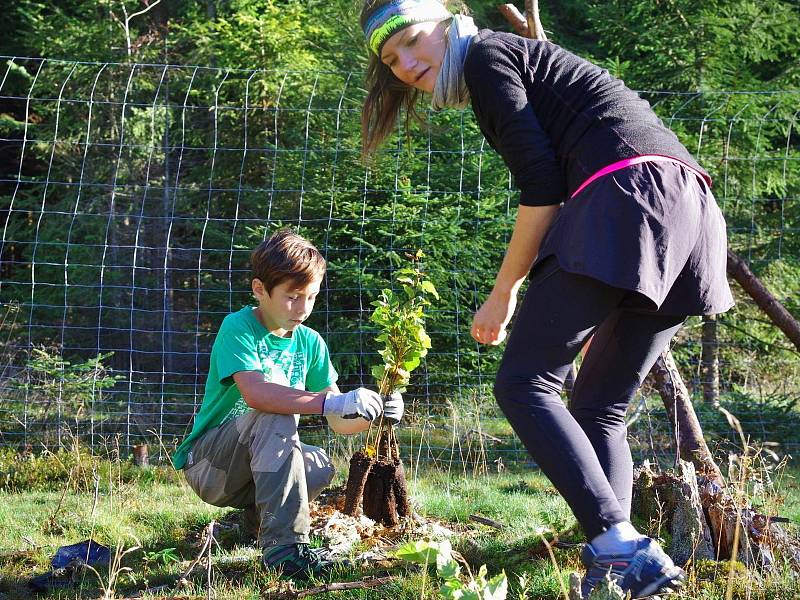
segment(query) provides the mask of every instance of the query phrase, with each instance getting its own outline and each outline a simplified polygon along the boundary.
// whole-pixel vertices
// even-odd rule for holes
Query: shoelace
[[[310,562],[314,562],[317,557],[315,555],[313,551],[308,545],[302,544],[299,548],[298,553],[299,557],[307,560]]]

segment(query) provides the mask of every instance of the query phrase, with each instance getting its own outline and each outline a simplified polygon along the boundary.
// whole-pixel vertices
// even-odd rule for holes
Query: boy
[[[384,400],[375,392],[361,387],[342,395],[336,384],[337,374],[330,361],[328,350],[320,335],[302,324],[311,313],[326,269],[325,259],[310,242],[288,230],[278,231],[251,253],[252,275],[251,288],[259,304],[228,315],[223,321],[212,348],[209,373],[201,407],[195,416],[193,429],[176,451],[172,461],[201,499],[213,505],[244,508],[257,513],[260,526],[258,540],[266,566],[280,570],[285,577],[319,575],[333,566],[309,548],[309,500],[315,498],[332,479],[335,469],[322,449],[300,442],[297,427],[300,414],[323,414],[336,433],[351,434],[365,430],[381,413],[392,422],[399,422],[403,412],[403,400],[398,396]]]

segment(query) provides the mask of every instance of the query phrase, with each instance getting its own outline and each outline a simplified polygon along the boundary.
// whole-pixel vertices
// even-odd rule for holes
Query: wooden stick
[[[501,530],[506,526],[499,522],[476,514],[469,515],[469,520],[476,522]]]
[[[181,576],[176,583],[176,587],[180,587],[184,585],[188,582],[188,577],[196,566],[202,559],[207,552],[210,552],[214,539],[214,528],[216,524],[216,520],[213,520],[208,524],[207,529],[206,538],[198,554],[185,572]],[[174,593],[171,597],[172,598],[176,597]]]
[[[706,442],[688,391],[669,349],[665,349],[659,356],[649,374],[664,404],[669,420],[673,428],[672,434],[677,444],[679,458],[693,463],[697,471],[711,480],[721,487],[725,487],[725,479],[716,463]]]
[[[469,429],[461,438],[462,443],[466,443],[472,436],[476,436],[483,439],[496,443],[502,443],[503,440],[497,437],[485,432],[480,431],[476,429]]]
[[[365,589],[377,587],[390,583],[398,579],[398,576],[386,576],[376,578],[352,582],[336,582],[322,585],[298,591],[292,597],[297,599],[322,593],[328,592],[361,589]]]
[[[771,293],[755,274],[750,270],[745,262],[732,251],[728,250],[727,257],[727,272],[735,279],[776,326],[782,331],[798,350],[800,350],[800,324]]]
[[[542,26],[539,15],[538,0],[525,0],[526,18],[530,38],[541,41],[547,41],[547,37]]]
[[[529,30],[527,22],[525,18],[513,4],[504,4],[497,6],[498,10],[509,23],[517,34],[523,37],[529,37]]]

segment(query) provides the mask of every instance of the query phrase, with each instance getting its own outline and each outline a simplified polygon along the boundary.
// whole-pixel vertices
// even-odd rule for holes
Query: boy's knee
[[[306,472],[306,480],[308,491],[308,498],[312,499],[318,496],[324,488],[328,486],[334,478],[336,470],[330,459],[322,449],[308,446],[304,446],[304,456]]]

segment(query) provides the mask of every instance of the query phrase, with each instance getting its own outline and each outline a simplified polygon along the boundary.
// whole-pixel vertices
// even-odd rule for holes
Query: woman
[[[499,405],[536,462],[567,501],[588,538],[582,557],[587,569],[581,590],[585,596],[609,570],[624,590],[637,599],[678,586],[686,576],[653,540],[640,534],[631,524],[632,460],[626,438],[625,413],[628,404],[659,355],[689,315],[716,314],[733,305],[725,274],[726,250],[725,222],[709,189],[710,178],[649,107],[648,103],[600,68],[551,43],[476,28],[469,17],[453,16],[436,0],[366,0],[360,20],[370,51],[367,97],[362,118],[363,150],[371,154],[392,131],[400,110],[412,110],[422,91],[431,94],[433,108],[471,106],[485,137],[507,164],[521,193],[514,231],[491,293],[475,315],[470,333],[479,344],[502,343],[522,280],[530,273],[529,288],[521,305],[498,372],[494,390]],[[583,359],[568,411],[559,395],[573,359],[591,336],[592,342]]]

